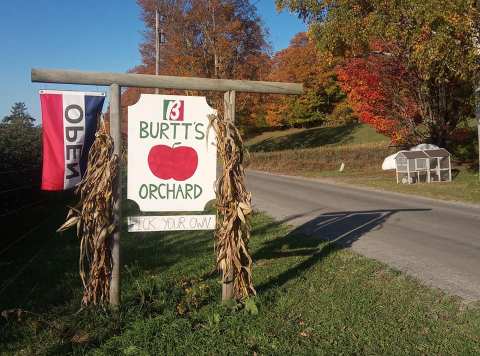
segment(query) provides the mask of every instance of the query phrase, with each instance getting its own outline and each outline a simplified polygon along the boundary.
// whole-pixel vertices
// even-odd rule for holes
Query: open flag
[[[43,138],[43,153],[42,190],[64,190],[75,187],[81,180],[86,170],[89,150],[94,140],[99,116],[100,116],[105,98],[105,93],[63,91],[41,90],[40,94],[42,114]]]

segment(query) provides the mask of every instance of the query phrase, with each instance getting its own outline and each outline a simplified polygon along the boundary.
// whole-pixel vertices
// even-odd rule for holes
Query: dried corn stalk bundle
[[[66,221],[57,231],[63,231],[74,226],[77,228],[77,235],[80,240],[80,252],[79,265],[80,275],[84,288],[82,303],[85,306],[93,303],[95,305],[108,303],[112,264],[110,250],[110,239],[115,229],[113,214],[113,210],[115,202],[114,186],[118,172],[118,156],[113,153],[113,141],[102,121],[101,127],[96,134],[95,140],[90,150],[86,174],[75,192],[80,195],[79,203],[69,211]]]
[[[240,134],[232,121],[225,118],[219,109],[217,116],[210,116],[210,122],[216,133],[218,152],[223,165],[223,170],[217,181],[216,191],[217,203],[217,226],[215,234],[216,264],[223,273],[224,283],[229,283],[233,280],[234,299],[242,300],[256,294],[252,279],[252,261],[248,249],[248,244],[250,237],[250,230],[249,217],[252,211],[251,206],[251,193],[246,191],[243,161],[244,157],[243,144]]]

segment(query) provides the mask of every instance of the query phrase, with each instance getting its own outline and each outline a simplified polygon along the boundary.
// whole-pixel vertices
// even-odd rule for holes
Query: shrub
[[[40,166],[41,154],[41,129],[38,127],[32,127],[20,123],[13,122],[9,123],[0,124],[0,171],[19,170],[30,168],[37,168]]]

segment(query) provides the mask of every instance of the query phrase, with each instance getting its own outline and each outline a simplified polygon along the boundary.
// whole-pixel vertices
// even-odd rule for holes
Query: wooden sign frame
[[[224,99],[225,111],[230,120],[234,121],[235,109],[235,91],[257,93],[298,95],[303,93],[303,85],[295,83],[237,80],[188,77],[165,76],[138,74],[98,72],[88,72],[71,70],[39,69],[33,68],[31,72],[31,82],[66,84],[110,86],[110,133],[114,142],[114,153],[120,156],[122,147],[121,132],[121,87],[134,87],[164,89],[215,91],[225,92]],[[111,251],[112,257],[112,271],[110,285],[110,306],[117,307],[120,303],[120,238],[122,186],[118,182],[116,185],[117,203],[114,209],[114,223],[118,227],[113,235]],[[224,284],[222,290],[222,300],[231,299],[233,283]]]

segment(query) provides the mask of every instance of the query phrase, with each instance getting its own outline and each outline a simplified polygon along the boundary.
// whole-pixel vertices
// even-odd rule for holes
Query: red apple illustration
[[[148,162],[151,172],[157,177],[161,179],[167,180],[172,178],[177,181],[183,181],[193,176],[198,166],[198,157],[197,152],[193,148],[186,146],[182,146],[174,147],[180,143],[176,143],[171,147],[164,145],[157,145],[152,147],[148,156]]]

